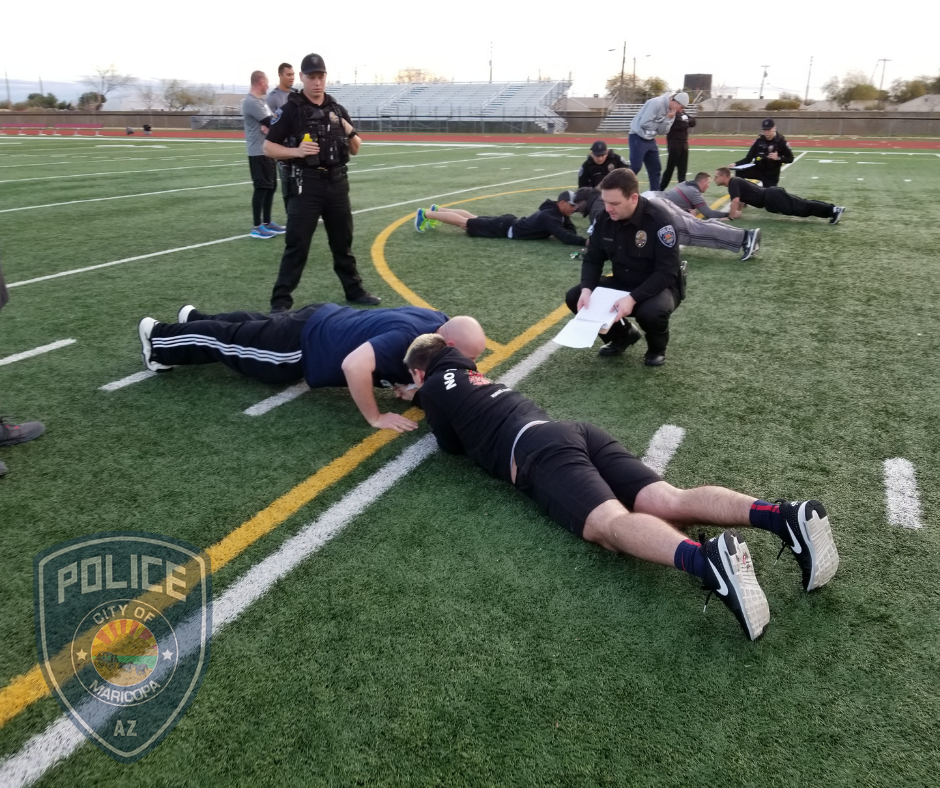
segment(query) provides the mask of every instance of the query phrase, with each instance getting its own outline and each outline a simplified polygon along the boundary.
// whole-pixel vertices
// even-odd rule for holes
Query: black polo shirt
[[[678,237],[668,209],[648,200],[641,196],[630,219],[615,221],[605,212],[598,217],[593,226],[590,244],[582,264],[581,287],[593,290],[598,284],[606,261],[611,260],[612,273],[618,286],[630,292],[635,301],[639,302],[657,295],[665,289],[670,288],[678,292],[679,260]]]

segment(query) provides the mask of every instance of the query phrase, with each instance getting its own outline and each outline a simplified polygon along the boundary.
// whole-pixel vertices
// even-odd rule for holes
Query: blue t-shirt
[[[304,325],[302,337],[302,360],[305,380],[311,388],[347,385],[341,363],[351,352],[366,342],[372,345],[376,361],[373,382],[375,386],[413,382],[403,360],[407,349],[413,340],[422,334],[434,332],[449,319],[443,312],[410,306],[388,309],[360,310],[334,304],[326,304],[315,312]]]

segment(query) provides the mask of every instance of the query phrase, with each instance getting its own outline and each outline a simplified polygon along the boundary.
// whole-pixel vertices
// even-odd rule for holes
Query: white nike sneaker
[[[802,571],[802,582],[805,590],[809,591],[827,584],[836,573],[839,563],[839,556],[834,541],[826,510],[821,502],[814,500],[789,502],[778,499],[779,507],[787,526],[787,534],[783,544],[790,548]]]
[[[750,640],[756,640],[764,634],[770,619],[769,604],[756,578],[751,557],[746,544],[734,530],[730,530],[704,542],[702,546],[706,558],[707,568],[705,586],[709,591],[717,594],[738,620]]]
[[[153,360],[152,334],[154,327],[158,321],[151,317],[145,317],[140,320],[138,327],[139,338],[141,343],[143,361],[148,370],[155,372],[161,372],[173,369],[173,366],[163,364]]]

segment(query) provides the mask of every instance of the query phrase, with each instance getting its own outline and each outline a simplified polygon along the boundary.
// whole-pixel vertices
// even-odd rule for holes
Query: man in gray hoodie
[[[662,170],[656,136],[667,134],[673,123],[677,112],[686,108],[689,103],[689,95],[685,92],[669,93],[648,100],[632,120],[628,138],[629,148],[630,169],[637,175],[645,164],[649,179],[649,191],[660,191],[660,178]]]

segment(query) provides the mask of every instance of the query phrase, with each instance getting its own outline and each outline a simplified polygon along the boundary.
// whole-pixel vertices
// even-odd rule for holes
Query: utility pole
[[[764,85],[764,81],[768,75],[766,70],[771,66],[768,64],[766,65],[762,65],[763,72],[761,84],[759,91],[759,99],[764,99],[763,91]]]
[[[490,44],[490,48],[489,71],[489,82],[492,83],[493,79],[492,66],[493,68],[493,44],[491,40]]]
[[[883,91],[883,86],[885,74],[886,64],[888,62],[890,62],[890,59],[882,58],[877,61],[883,63],[883,68],[881,80],[879,88],[879,92]]]
[[[811,56],[809,64],[809,68],[806,87],[806,91],[804,101],[804,105],[808,105],[808,98],[810,82],[810,78],[812,70],[813,60],[813,56]]]
[[[41,74],[39,77],[40,95],[44,97],[45,94],[42,77],[41,78]]]
[[[625,63],[626,41],[624,41],[623,47],[622,66],[621,68],[620,85],[618,97],[618,103],[624,103],[625,95],[624,75],[625,69]]]
[[[12,104],[10,88],[8,76],[5,70],[5,79],[7,98],[8,105],[8,109],[12,109]]]

